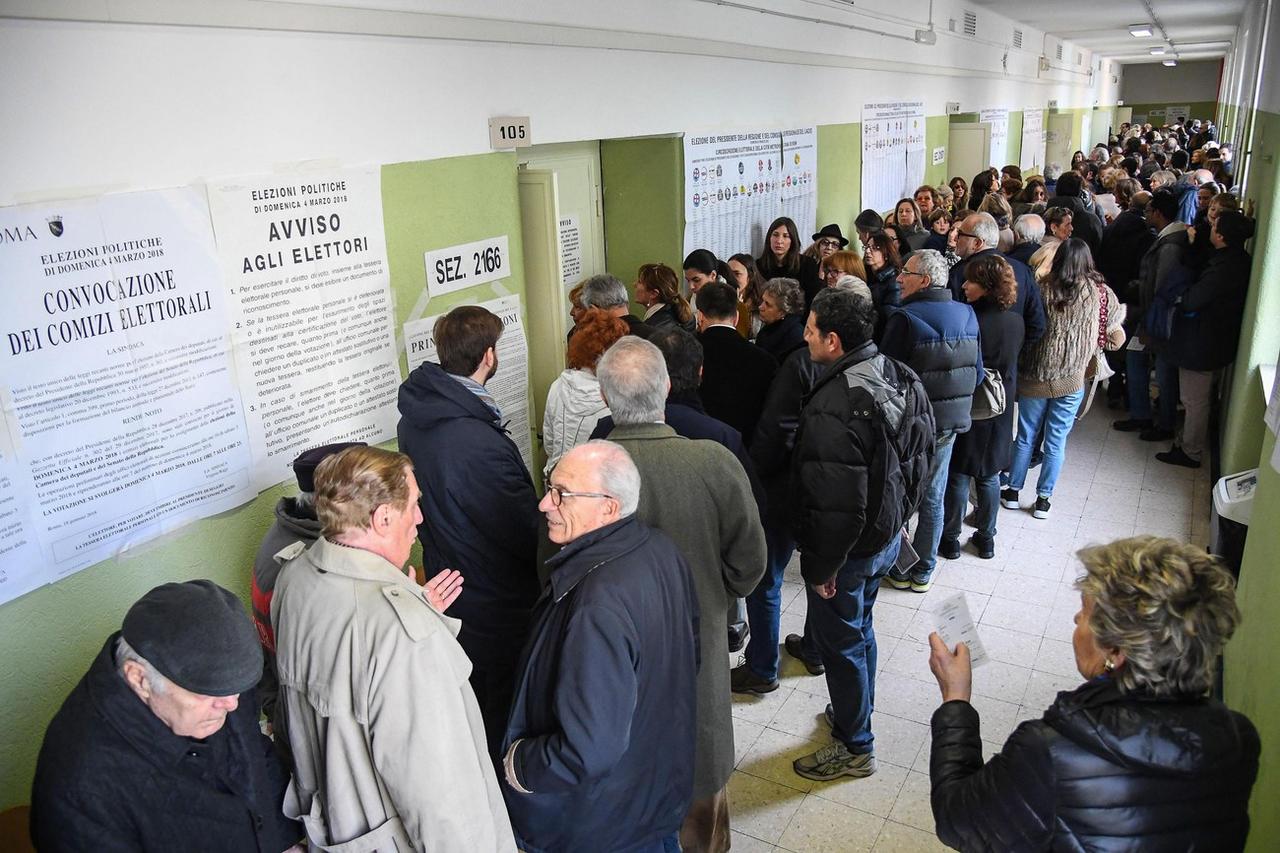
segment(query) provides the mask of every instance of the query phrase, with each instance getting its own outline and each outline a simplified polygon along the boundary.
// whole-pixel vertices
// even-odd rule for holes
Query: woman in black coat
[[[864,263],[867,274],[867,281],[877,313],[874,339],[878,342],[888,315],[901,304],[901,288],[897,280],[902,263],[896,240],[882,232],[870,235],[865,248]]]
[[[1007,405],[1003,413],[993,418],[973,421],[970,431],[957,435],[952,453],[944,505],[944,527],[938,554],[945,556],[959,557],[961,524],[967,510],[971,479],[975,482],[978,501],[975,532],[970,540],[982,559],[993,558],[1000,488],[999,473],[1009,468],[1014,426],[1014,401],[1016,397],[1017,363],[1025,332],[1023,315],[1008,309],[1016,303],[1016,278],[1010,264],[998,253],[974,258],[965,269],[964,296],[977,314],[983,368],[1000,372]]]
[[[805,296],[805,311],[824,286],[819,273],[819,262],[814,258],[803,254],[798,231],[794,221],[787,217],[779,217],[772,222],[766,234],[765,248],[756,261],[760,274],[765,281],[775,278],[791,278],[798,281]]]
[[[975,851],[1020,851],[1243,850],[1249,829],[1248,801],[1258,771],[1260,740],[1249,719],[1207,696],[1214,682],[1218,656],[1239,622],[1234,581],[1219,559],[1199,548],[1170,539],[1135,537],[1078,551],[1085,573],[1075,584],[1082,596],[1072,643],[1077,668],[1085,683],[1060,693],[1041,719],[1023,721],[993,758],[984,764],[978,714],[970,702],[972,682],[969,650],[960,642],[953,652],[936,632],[930,636],[930,665],[940,685],[943,703],[932,716],[931,803],[939,839],[952,848]]]
[[[806,345],[804,339],[805,316],[804,311],[805,299],[797,281],[787,278],[776,278],[769,281],[763,289],[760,304],[760,316],[763,324],[756,336],[755,344],[773,356],[780,365],[791,352]]]

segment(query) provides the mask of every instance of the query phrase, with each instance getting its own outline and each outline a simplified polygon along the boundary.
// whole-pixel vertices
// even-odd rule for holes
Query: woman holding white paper
[[[1239,622],[1233,579],[1218,559],[1193,546],[1155,537],[1136,537],[1078,551],[1086,573],[1075,583],[1082,597],[1072,642],[1077,667],[1085,683],[1060,694],[1041,719],[1022,722],[994,758],[983,764],[978,713],[970,703],[972,677],[969,650],[960,642],[953,653],[936,632],[930,636],[930,665],[941,687],[943,703],[932,717],[931,800],[939,839],[961,850],[1242,850],[1248,833],[1248,800],[1258,769],[1260,743],[1257,731],[1246,717],[1209,698],[1219,653]]]

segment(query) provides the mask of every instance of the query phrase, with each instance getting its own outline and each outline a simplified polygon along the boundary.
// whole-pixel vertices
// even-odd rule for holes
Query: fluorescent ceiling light
[[[1154,56],[1162,55],[1166,53],[1166,47],[1155,47],[1150,49],[1150,54]]]
[[[1128,27],[1130,35],[1137,38],[1142,38],[1151,37],[1153,34],[1153,30],[1149,24],[1135,24]]]
[[[1168,67],[1173,67],[1177,66],[1177,59],[1165,59],[1162,64]]]

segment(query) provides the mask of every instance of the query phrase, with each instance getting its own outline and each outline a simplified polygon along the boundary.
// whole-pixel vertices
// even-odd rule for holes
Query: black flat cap
[[[208,696],[228,696],[241,694],[257,683],[262,673],[263,657],[256,629],[240,601],[230,592],[209,580],[194,580],[189,582],[164,584],[151,590],[131,607],[125,617],[122,629],[123,638],[164,676],[186,690]]]
[[[302,492],[315,492],[314,473],[319,464],[326,458],[354,446],[368,446],[363,442],[342,442],[322,446],[305,451],[298,456],[292,464],[299,488]]]

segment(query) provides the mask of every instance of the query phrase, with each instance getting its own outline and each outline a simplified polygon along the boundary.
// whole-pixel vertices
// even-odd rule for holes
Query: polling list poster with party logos
[[[789,131],[759,130],[728,133],[693,132],[684,134],[685,200],[684,253],[700,248],[709,250],[722,260],[742,251],[757,255],[763,250],[768,225],[777,217],[816,209],[817,153],[816,128],[803,128]],[[796,219],[804,239],[807,225]],[[803,220],[812,224],[813,214],[808,212]],[[790,147],[784,153],[784,139]]]
[[[899,199],[912,196],[915,189],[924,183],[925,163],[925,118],[923,101],[901,101],[864,104],[862,111],[862,153],[861,176],[862,207],[885,213],[892,211]]]

